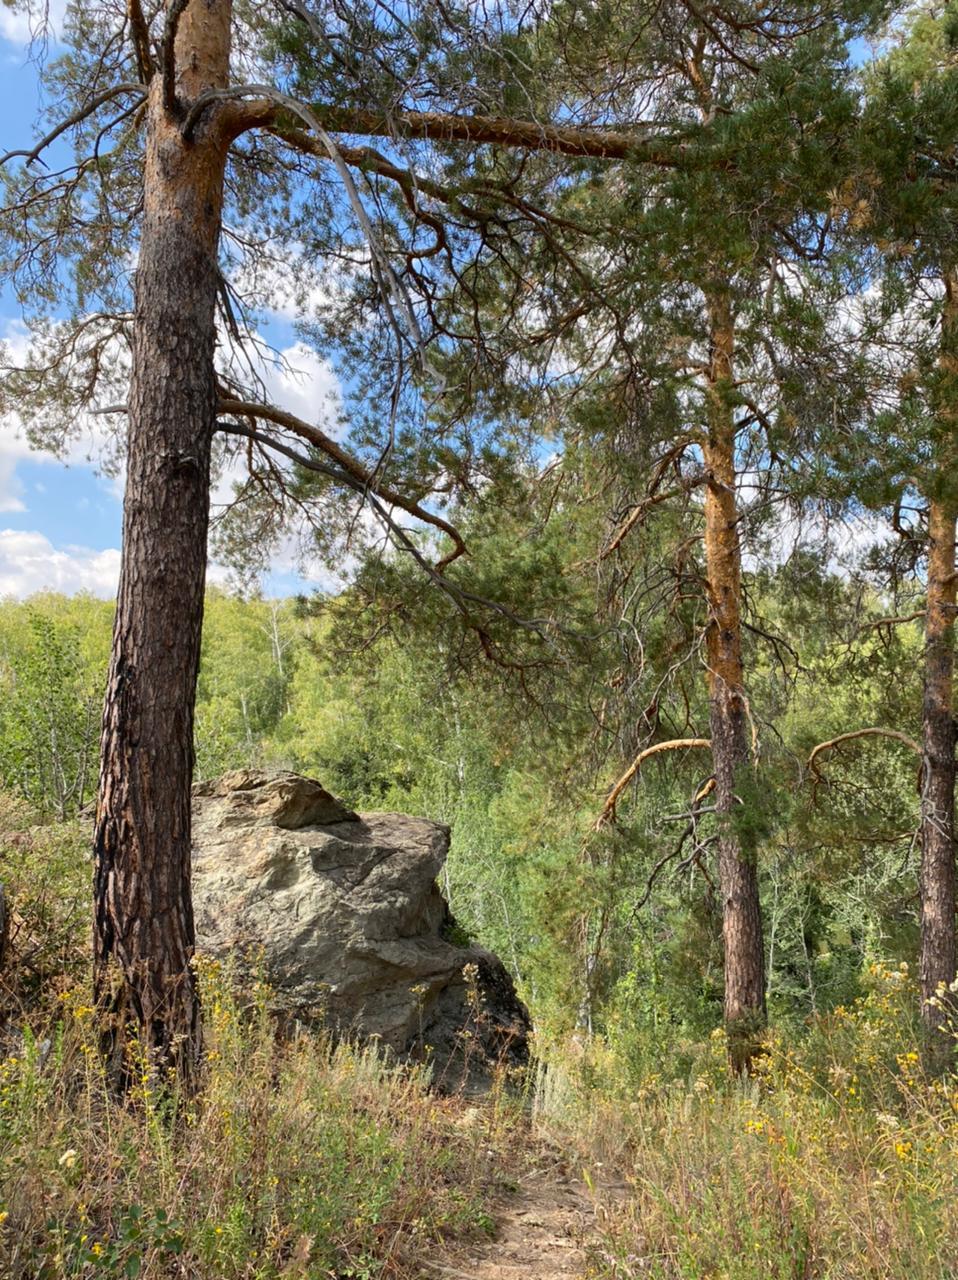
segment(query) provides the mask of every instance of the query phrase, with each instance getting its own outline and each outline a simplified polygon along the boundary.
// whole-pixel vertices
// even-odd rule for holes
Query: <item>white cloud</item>
[[[24,598],[38,591],[57,591],[69,595],[84,591],[107,599],[115,597],[119,577],[121,553],[119,548],[93,549],[77,545],[68,545],[58,548],[41,532],[0,529],[0,597]],[[211,585],[226,585],[229,579],[228,570],[212,562],[207,568],[207,582]]]
[[[19,463],[28,460],[36,464],[60,466],[66,464],[91,468],[116,455],[118,420],[114,417],[87,413],[82,415],[74,431],[63,443],[62,456],[31,446],[26,437],[26,423],[18,412],[10,412],[0,417],[0,512],[22,511],[27,509],[24,503],[24,487],[16,472]],[[19,319],[8,319],[0,322],[3,326],[1,336],[5,359],[11,366],[26,365],[31,357],[31,333]],[[127,353],[116,344],[108,362],[122,378],[129,362]],[[104,483],[114,496],[122,498],[122,490],[111,477],[103,476]],[[38,484],[37,491],[42,493],[43,489]]]
[[[80,546],[67,546],[58,549],[39,531],[0,530],[0,596],[23,597],[40,590],[53,590],[71,594],[81,591],[88,591],[99,596],[112,597],[115,593],[119,574],[120,552],[114,548],[98,551]]]
[[[29,509],[24,499],[28,496],[17,471],[19,464],[26,461],[47,466],[61,466],[65,464],[90,467],[94,464],[100,443],[91,439],[83,444],[77,442],[69,448],[62,459],[46,451],[33,448],[26,439],[23,422],[17,414],[0,416],[0,513],[24,511]],[[38,482],[33,487],[35,492],[42,495],[46,488]],[[113,481],[107,481],[111,488],[115,491]]]
[[[0,37],[18,46],[28,46],[33,40],[42,38],[46,35],[56,38],[62,30],[67,6],[67,0],[21,0],[14,8],[0,3]]]
[[[14,450],[7,449],[0,433],[0,513],[8,513],[26,511],[26,506],[21,496],[24,491],[23,485],[16,473],[16,468],[20,459]]]
[[[0,594],[21,596],[45,588],[70,592],[84,590],[107,596],[115,593],[119,564],[119,550],[94,551],[81,545],[55,548],[42,529],[42,498],[35,513],[42,530],[26,532],[0,529]],[[262,384],[263,398],[335,436],[342,435],[340,385],[331,365],[304,343],[298,341],[278,352],[275,361],[257,354],[254,370]],[[96,468],[101,459],[115,454],[116,434],[123,419],[85,414],[79,424],[81,436],[70,439],[62,458],[30,446],[20,414],[10,413],[0,418],[0,512],[24,512],[33,493],[44,493],[42,484],[31,485],[29,493],[16,471],[24,460],[47,466],[73,465],[79,468]],[[214,515],[233,500],[234,484],[246,478],[245,449],[237,449],[214,480],[211,498]],[[9,357],[14,361],[26,359],[31,335],[18,321],[7,321],[4,337]],[[303,530],[289,530],[289,545],[279,550],[273,570],[282,574],[293,571],[292,544],[304,544]],[[123,475],[99,477],[107,492],[118,502],[123,502]],[[78,495],[73,505],[78,536],[82,538],[84,511],[90,504],[90,498]],[[327,582],[327,574],[316,564],[305,565],[299,561],[306,578]],[[211,562],[207,579],[213,584],[227,581],[227,569]],[[118,349],[114,363],[121,378],[126,361],[126,353]]]
[[[0,514],[26,510],[24,485],[17,474],[17,467],[23,460],[53,464],[57,461],[52,455],[34,451],[25,438],[21,422],[13,414],[0,418]]]
[[[313,424],[320,425],[332,435],[340,430],[336,421],[341,404],[340,385],[332,366],[304,343],[298,342],[280,352],[284,363],[281,367],[274,366],[264,370],[264,379],[269,395],[276,405]]]

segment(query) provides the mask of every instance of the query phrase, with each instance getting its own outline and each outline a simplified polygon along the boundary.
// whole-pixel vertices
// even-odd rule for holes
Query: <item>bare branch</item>
[[[86,105],[58,124],[54,129],[38,142],[32,150],[19,150],[11,151],[0,157],[0,169],[13,159],[22,157],[28,165],[35,162],[45,150],[69,129],[81,123],[95,113],[101,106],[126,93],[137,94],[141,102],[145,97],[145,85],[137,83],[121,83],[91,99]]]
[[[147,83],[151,80],[156,68],[150,47],[148,24],[145,19],[140,0],[128,0],[127,7],[138,70],[142,79]]]
[[[815,761],[819,755],[846,742],[870,736],[886,737],[900,742],[920,756],[921,749],[918,743],[900,731],[878,727],[869,727],[843,734],[818,744],[813,749],[806,762],[806,766],[812,774],[816,781],[824,781]]]
[[[218,413],[269,421],[292,432],[335,461],[359,486],[361,492],[374,492],[386,502],[403,510],[408,514],[440,530],[452,540],[455,548],[434,566],[440,572],[460,556],[468,553],[465,543],[455,527],[414,500],[409,499],[382,484],[374,473],[319,429],[292,414],[272,406],[226,398],[221,398],[218,405]]]
[[[636,777],[645,761],[655,755],[668,751],[687,749],[711,749],[711,739],[705,738],[671,740],[655,744],[641,751],[610,791],[606,799],[601,812],[594,824],[593,830],[598,830],[615,820],[615,810],[617,802],[622,793],[632,780]]]
[[[316,135],[341,178],[351,207],[358,221],[370,251],[372,266],[390,322],[401,345],[403,333],[394,316],[390,298],[403,314],[416,356],[420,356],[425,346],[413,305],[402,283],[394,271],[388,254],[383,247],[360,197],[349,168],[336,143],[327,131],[321,119],[311,109],[294,98],[269,86],[258,85],[255,91],[268,98],[275,108],[283,110],[297,118]],[[235,91],[225,90],[202,95],[183,121],[182,134],[188,142],[202,114],[196,110],[204,99],[208,102],[231,97]],[[225,120],[223,126],[226,137],[236,136]]]

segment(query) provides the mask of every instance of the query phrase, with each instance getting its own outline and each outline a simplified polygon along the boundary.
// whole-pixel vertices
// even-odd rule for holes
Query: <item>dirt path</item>
[[[494,1239],[470,1244],[454,1254],[435,1261],[425,1261],[423,1275],[443,1280],[579,1280],[587,1273],[589,1244],[595,1240],[601,1207],[586,1185],[560,1164],[549,1168],[537,1167],[520,1179],[518,1188],[495,1206],[497,1229]]]

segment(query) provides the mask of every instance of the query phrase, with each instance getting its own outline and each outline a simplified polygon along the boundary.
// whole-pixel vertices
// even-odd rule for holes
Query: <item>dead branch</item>
[[[11,160],[22,157],[28,165],[35,162],[45,150],[70,128],[82,123],[103,105],[124,94],[135,93],[142,102],[145,96],[145,86],[139,83],[125,82],[117,85],[91,99],[87,104],[59,123],[30,150],[13,150],[0,157],[0,169]]]
[[[469,554],[465,542],[453,525],[414,501],[383,485],[373,471],[365,466],[322,431],[292,414],[272,406],[221,397],[218,404],[218,413],[268,421],[295,434],[332,459],[365,491],[374,493],[391,505],[443,532],[453,543],[453,550],[436,564],[435,568],[439,573],[461,555]]]
[[[140,0],[128,0],[127,8],[137,65],[139,73],[144,82],[149,82],[155,71],[155,65],[150,47],[148,24],[144,15]]]
[[[346,160],[318,114],[295,98],[268,85],[257,85],[254,90],[271,103],[275,110],[298,119],[319,141],[329,161],[333,163],[343,184],[349,204],[361,229],[370,253],[372,271],[376,279],[387,315],[401,348],[403,332],[394,314],[393,303],[403,316],[416,359],[421,359],[425,345],[413,304],[402,281],[398,276],[363,203]],[[195,110],[204,98],[210,102],[233,96],[234,90],[218,90],[201,96],[187,114],[181,127],[184,140],[190,141],[203,113]],[[221,121],[224,136],[234,139],[238,136],[228,120]]]
[[[920,756],[921,749],[918,743],[900,731],[879,727],[868,727],[834,737],[815,746],[806,761],[806,766],[817,783],[825,781],[816,763],[817,757],[822,753],[849,741],[872,736],[886,737],[900,742]]]
[[[630,918],[634,919],[638,912],[649,901],[658,876],[667,864],[680,857],[686,842],[691,836],[696,843],[692,853],[676,865],[675,872],[680,872],[696,861],[704,872],[704,865],[700,862],[701,855],[717,837],[713,836],[704,841],[699,841],[696,836],[698,822],[701,817],[716,813],[715,806],[703,806],[701,802],[715,789],[715,779],[713,775],[702,787],[697,789],[692,801],[689,812],[665,817],[664,821],[685,821],[686,825],[676,847],[662,856],[651,870],[643,893],[634,906]]]
[[[677,739],[655,744],[641,751],[610,791],[606,799],[601,812],[594,824],[593,829],[598,830],[609,823],[614,821],[616,804],[623,791],[636,776],[647,759],[662,752],[684,749],[710,749],[712,745],[710,738],[694,738],[692,739]]]
[[[687,495],[694,489],[707,483],[710,477],[704,472],[689,477],[676,487],[650,496],[635,506],[630,514],[619,526],[607,544],[600,553],[599,560],[604,560],[615,552],[635,526],[642,521],[652,507],[675,498]]]

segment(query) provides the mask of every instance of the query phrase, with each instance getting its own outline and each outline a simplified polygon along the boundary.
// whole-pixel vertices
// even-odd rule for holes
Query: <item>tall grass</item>
[[[200,965],[207,1033],[203,1089],[189,1100],[142,1074],[127,1106],[109,1101],[93,1044],[92,1012],[86,995],[88,875],[77,854],[78,831],[35,829],[29,839],[0,849],[0,874],[18,905],[11,951],[0,993],[0,1276],[0,1280],[121,1280],[258,1280],[421,1276],[443,1238],[491,1231],[498,1195],[543,1142],[585,1173],[599,1201],[591,1251],[591,1280],[951,1280],[958,1275],[958,1078],[926,1079],[919,1059],[918,993],[906,965],[873,964],[862,999],[770,1037],[760,1071],[747,1083],[730,1081],[721,1033],[704,1043],[595,1041],[550,1046],[528,1108],[502,1088],[483,1104],[432,1095],[422,1072],[390,1068],[377,1053],[306,1036],[278,1043],[261,983],[237,996],[228,974],[210,962]]]
[[[445,1235],[487,1231],[492,1223],[483,1205],[508,1144],[509,1108],[488,1108],[468,1126],[460,1125],[457,1105],[429,1094],[419,1073],[390,1069],[375,1052],[304,1038],[279,1046],[266,1010],[265,990],[255,991],[253,1008],[239,1008],[230,983],[215,963],[201,968],[208,1032],[204,1089],[189,1100],[141,1075],[127,1107],[110,1103],[92,1040],[92,1012],[78,989],[63,991],[57,1020],[48,1041],[27,1033],[0,1066],[0,1275],[10,1280],[73,1277],[214,1280],[270,1280],[274,1277],[368,1277],[417,1273],[416,1258]]]
[[[699,1048],[697,1065],[685,1080],[668,1079],[667,1070],[626,1087],[615,1063],[590,1050],[593,1087],[584,1093],[566,1081],[540,1090],[540,1122],[578,1141],[584,1158],[601,1161],[625,1180],[627,1190],[606,1203],[594,1251],[595,1275],[620,1280],[812,1280],[953,1280],[958,1273],[958,1079],[926,1079],[920,1064],[914,1015],[919,999],[905,967],[872,966],[870,993],[854,1005],[817,1019],[787,1043],[773,1035],[758,1077],[744,1083],[729,1082],[722,1036]]]

